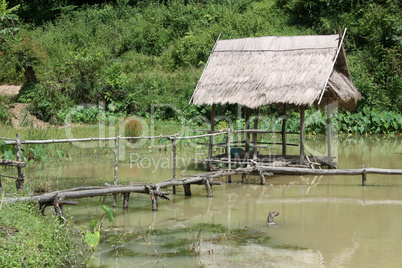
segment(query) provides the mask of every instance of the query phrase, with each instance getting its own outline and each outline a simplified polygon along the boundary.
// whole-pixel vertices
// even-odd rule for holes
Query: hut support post
[[[257,161],[257,152],[258,154],[257,145],[257,133],[254,133],[253,136],[253,142],[254,146],[253,155],[253,160],[256,161]],[[255,110],[254,125],[254,129],[257,130],[258,128],[258,122],[259,112],[259,108],[256,108]]]
[[[300,165],[303,165],[304,163],[304,159],[305,151],[304,153],[305,138],[304,134],[305,130],[304,119],[305,113],[305,108],[306,107],[302,106],[300,108]]]
[[[250,115],[250,112],[248,107],[245,107],[245,128],[247,131],[250,127],[250,123],[249,119]],[[245,151],[246,153],[249,152],[250,144],[250,137],[248,132],[246,132],[245,135]]]
[[[16,187],[17,191],[22,191],[23,189],[25,178],[25,176],[23,172],[23,168],[21,167],[17,167],[18,173],[18,178],[16,181]],[[21,143],[19,133],[16,136],[16,145],[15,145],[17,161],[20,162],[22,161]]]
[[[231,130],[232,129],[228,128],[227,137],[227,147],[228,163],[228,170],[231,170]],[[231,177],[229,174],[228,178],[228,182],[231,183]]]
[[[175,181],[176,177],[176,161],[177,163],[176,159],[177,151],[176,141],[175,137],[176,139],[175,135],[172,140],[173,152],[173,178]],[[173,194],[176,194],[176,188],[177,187],[173,186]]]
[[[250,122],[249,121],[249,108],[247,107],[245,107],[245,128],[246,130],[249,129]],[[246,132],[245,135],[245,151],[246,153],[249,152],[250,138],[249,133]],[[246,181],[246,174],[242,174],[242,183],[245,183]],[[248,155],[247,153],[246,155]]]
[[[327,117],[327,149],[328,163],[332,162],[332,135],[331,114],[331,108],[329,103],[329,99],[327,97],[327,105],[326,109]],[[329,167],[330,169],[330,166]]]
[[[285,156],[286,156],[286,124],[287,116],[286,118],[287,108],[285,103],[283,106],[283,115],[281,135],[282,135],[282,155]]]
[[[213,133],[214,131],[215,117],[216,109],[216,105],[214,104],[212,105],[211,114],[211,128],[210,133]],[[210,136],[209,141],[208,160],[210,161],[212,160],[213,152],[213,141],[214,137],[212,136]],[[209,163],[209,169],[212,170],[212,164],[211,162],[207,162]]]

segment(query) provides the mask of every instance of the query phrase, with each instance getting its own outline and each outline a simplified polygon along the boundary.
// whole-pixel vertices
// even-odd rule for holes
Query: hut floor
[[[314,157],[310,156],[305,158],[305,165],[300,165],[300,155],[260,155],[262,154],[257,155],[257,160],[253,160],[253,155],[245,155],[237,155],[231,158],[231,163],[237,166],[252,165],[256,163],[266,166],[289,167],[295,167],[318,168],[321,166],[327,166],[333,168],[338,164],[334,161],[334,157],[330,159],[325,156],[316,156]],[[219,164],[223,163],[226,164],[228,163],[228,154],[220,154],[212,157],[212,159],[195,159],[202,163],[210,163],[213,169]]]

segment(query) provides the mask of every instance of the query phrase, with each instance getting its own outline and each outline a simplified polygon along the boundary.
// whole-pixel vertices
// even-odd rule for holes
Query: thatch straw
[[[297,105],[311,105],[318,101],[331,69],[338,47],[339,35],[329,35],[327,36],[261,37],[218,41],[193,95],[193,104],[198,105],[205,104],[209,105],[216,104],[240,104],[252,108],[274,103],[287,103]],[[342,74],[348,69],[342,49],[342,60],[338,61],[328,83],[329,87],[336,95],[341,104],[349,105],[359,99],[360,95],[348,77]]]

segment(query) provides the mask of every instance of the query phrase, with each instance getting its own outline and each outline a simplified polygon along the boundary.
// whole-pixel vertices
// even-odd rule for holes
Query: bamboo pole
[[[300,165],[303,165],[304,163],[304,152],[305,138],[304,134],[305,130],[304,120],[305,110],[304,106],[301,106],[300,109]]]
[[[228,128],[227,139],[227,147],[228,163],[228,170],[232,169],[231,168],[231,163],[232,165],[231,160],[231,130],[232,129]],[[230,183],[232,182],[231,177],[232,176],[228,176],[228,182]]]
[[[18,178],[16,181],[16,185],[17,191],[22,191],[24,186],[25,176],[23,172],[23,168],[19,166],[18,168],[17,166],[18,174]],[[18,134],[16,134],[16,143],[15,147],[16,151],[17,161],[20,162],[22,161],[22,155],[21,146],[20,135]]]

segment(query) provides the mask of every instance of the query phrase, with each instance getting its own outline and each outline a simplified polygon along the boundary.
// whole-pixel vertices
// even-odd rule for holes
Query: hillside
[[[208,113],[208,109],[187,105],[219,32],[222,39],[275,35],[333,34],[339,32],[339,28],[348,28],[345,46],[353,81],[363,96],[355,112],[391,111],[400,115],[402,106],[401,93],[402,84],[400,73],[402,48],[401,37],[401,1],[369,1],[347,4],[342,1],[317,0],[307,1],[296,0],[288,1],[279,0],[241,1],[218,0],[210,1],[176,1],[98,1],[48,1],[43,1],[41,6],[27,1],[9,1],[9,7],[22,3],[14,13],[20,17],[14,21],[20,29],[2,38],[0,83],[25,83],[18,100],[30,104],[30,111],[41,119],[54,123],[63,122],[66,114],[77,105],[105,103],[105,111],[114,114],[136,114],[148,118],[152,107],[158,104],[168,104],[172,106],[158,108],[157,118],[176,118],[178,109],[187,118]],[[220,113],[231,116],[236,107],[220,107]],[[275,113],[275,107],[270,107],[270,111]],[[10,20],[8,29],[12,29]]]

